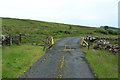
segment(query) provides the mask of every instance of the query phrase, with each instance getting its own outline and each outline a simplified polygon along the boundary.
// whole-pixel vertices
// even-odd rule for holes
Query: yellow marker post
[[[84,38],[83,36],[81,43],[81,45],[83,45],[84,39]]]
[[[52,36],[51,38],[51,39],[52,44],[51,42],[52,46],[54,44],[54,40]]]
[[[83,36],[81,43],[82,46],[86,46],[87,48],[88,44],[87,42],[86,42],[84,37]]]
[[[88,46],[88,44],[84,39],[84,43]]]

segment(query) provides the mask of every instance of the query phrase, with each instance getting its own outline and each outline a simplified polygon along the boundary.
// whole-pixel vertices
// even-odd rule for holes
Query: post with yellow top
[[[82,47],[83,46],[84,38],[83,36],[81,43]]]
[[[47,37],[46,35],[45,44],[43,50],[43,51],[47,49],[49,49],[53,46],[54,42],[54,41],[53,37],[48,35]]]
[[[50,44],[48,44],[48,49],[52,49],[52,47],[54,44],[54,40],[53,36],[49,36],[49,40]]]
[[[54,42],[54,39],[52,35],[51,39],[51,43],[53,46]]]
[[[81,41],[81,46],[85,46],[88,47],[88,43],[86,41],[84,37],[83,37]]]

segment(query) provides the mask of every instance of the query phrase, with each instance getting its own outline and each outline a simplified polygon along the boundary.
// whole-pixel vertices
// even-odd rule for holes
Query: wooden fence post
[[[21,38],[22,34],[20,32],[19,37],[19,41],[21,44]]]
[[[13,39],[11,35],[9,35],[10,40],[9,38],[10,41],[9,42],[11,46],[13,42]]]

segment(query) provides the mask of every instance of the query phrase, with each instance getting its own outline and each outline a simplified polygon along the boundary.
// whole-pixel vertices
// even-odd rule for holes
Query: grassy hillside
[[[40,21],[31,20],[25,19],[27,20],[22,19],[8,18],[2,18],[2,26],[3,34],[7,34],[5,33],[11,34],[15,34],[19,33],[30,34],[47,35],[52,35],[57,38],[68,36],[82,36],[89,35],[104,36],[102,35],[107,36],[113,36],[113,37],[116,35],[106,34],[105,35],[105,31],[103,29],[99,28],[91,27],[76,25],[62,24],[50,22],[46,22]]]

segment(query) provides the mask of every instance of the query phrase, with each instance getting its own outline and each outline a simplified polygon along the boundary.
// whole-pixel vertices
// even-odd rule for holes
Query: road
[[[85,58],[85,55],[81,50],[80,42],[81,38],[79,37],[68,37],[63,39],[62,39],[56,42],[52,49],[48,50],[45,55],[36,62],[28,71],[23,74],[20,78],[95,78],[95,77],[87,62]]]

